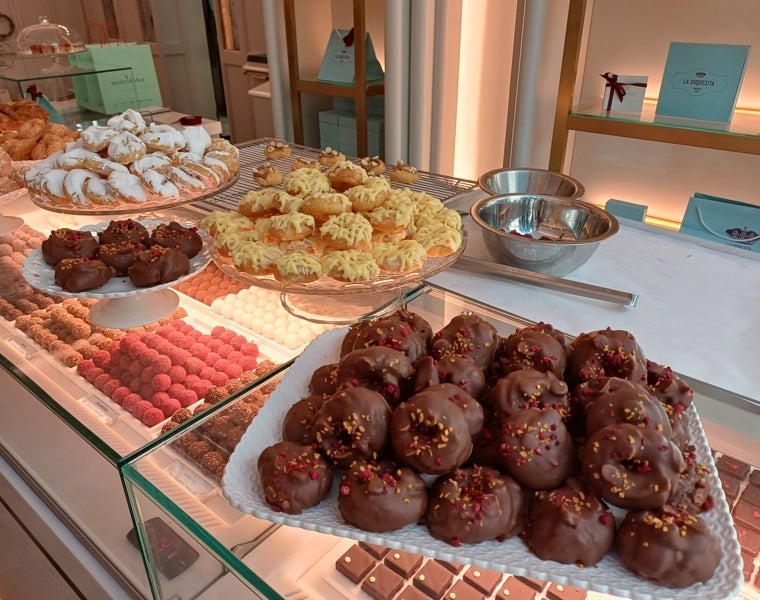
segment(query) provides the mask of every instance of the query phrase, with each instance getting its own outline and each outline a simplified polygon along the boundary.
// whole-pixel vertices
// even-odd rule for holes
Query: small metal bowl
[[[550,275],[561,276],[571,273],[587,261],[602,241],[618,232],[619,224],[616,218],[603,209],[576,199],[536,194],[503,194],[483,198],[475,202],[470,209],[470,216],[481,229],[486,247],[494,259],[499,263]]]
[[[491,195],[504,194],[537,194],[575,198],[580,198],[586,193],[582,184],[576,180],[564,174],[548,170],[524,168],[525,169],[498,169],[487,172],[480,176],[478,180],[479,187]]]

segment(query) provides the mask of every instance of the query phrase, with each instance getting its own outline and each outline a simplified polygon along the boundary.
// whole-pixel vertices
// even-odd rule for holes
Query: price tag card
[[[180,461],[174,461],[165,470],[192,495],[198,499],[203,501],[215,493],[217,488],[203,476],[185,464]]]

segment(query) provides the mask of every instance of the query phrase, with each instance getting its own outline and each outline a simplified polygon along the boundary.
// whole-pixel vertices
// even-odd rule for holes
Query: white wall
[[[753,45],[736,106],[760,109],[760,6],[756,0],[731,0],[727,3],[708,0],[636,0],[597,0],[589,2],[589,10],[593,10],[587,57],[581,57],[581,66],[586,65],[576,89],[576,103],[602,97],[604,83],[599,74],[609,71],[627,75],[647,75],[649,79],[646,96],[654,101],[658,95],[670,41],[741,44]],[[585,184],[588,200],[601,205],[610,197],[648,205],[650,216],[680,221],[689,197],[697,191],[760,205],[760,195],[757,191],[760,156],[750,155],[576,132],[568,172]]]

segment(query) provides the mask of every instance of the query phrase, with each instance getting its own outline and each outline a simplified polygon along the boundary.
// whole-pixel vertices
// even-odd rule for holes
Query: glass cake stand
[[[190,269],[189,273],[175,280],[147,288],[139,288],[134,286],[127,277],[114,277],[99,288],[76,293],[64,291],[55,282],[55,269],[44,261],[40,247],[34,250],[24,260],[22,274],[29,285],[38,290],[51,295],[65,297],[94,299],[98,301],[90,309],[89,319],[95,324],[110,328],[119,329],[134,327],[156,321],[170,314],[179,305],[179,297],[175,291],[170,288],[194,276],[205,268],[212,261],[210,250],[213,241],[205,232],[198,230],[203,240],[202,250],[190,260]],[[83,227],[82,231],[97,231],[105,227],[108,223],[99,223]],[[149,220],[140,220],[149,230],[165,221]]]
[[[453,264],[466,248],[467,233],[464,227],[461,231],[462,241],[456,252],[444,257],[427,258],[421,268],[407,273],[382,272],[376,277],[365,281],[345,282],[323,276],[314,282],[304,283],[282,282],[270,275],[253,275],[240,270],[233,264],[230,258],[223,255],[213,245],[211,253],[215,264],[228,276],[247,284],[279,292],[282,306],[290,314],[314,323],[325,324],[348,324],[364,318],[376,317],[386,312],[392,312],[400,303],[407,291]]]

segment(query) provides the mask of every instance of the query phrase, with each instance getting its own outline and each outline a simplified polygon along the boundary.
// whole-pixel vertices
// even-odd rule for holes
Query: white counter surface
[[[471,274],[458,270],[446,270],[430,280],[437,285],[534,321],[543,321],[571,335],[608,327],[628,330],[635,336],[648,359],[670,366],[677,372],[754,399],[760,398],[760,257],[706,247],[676,234],[654,228],[643,229],[622,223],[619,233],[601,244],[590,260],[566,278],[639,294],[638,304],[633,308],[557,292],[521,283]],[[491,260],[480,233],[467,216],[463,220],[468,230],[468,244],[464,255]]]

